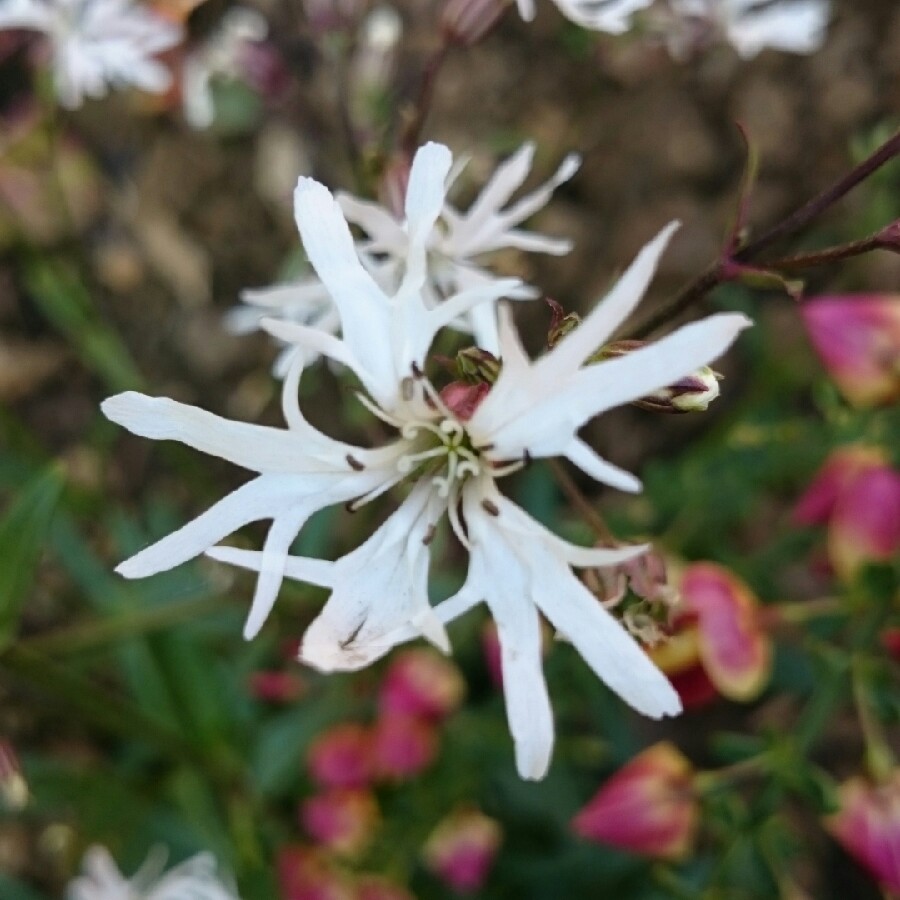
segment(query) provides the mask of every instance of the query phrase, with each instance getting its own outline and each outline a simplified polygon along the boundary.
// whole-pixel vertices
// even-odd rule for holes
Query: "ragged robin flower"
[[[104,402],[106,416],[142,436],[176,440],[234,462],[260,474],[190,523],[118,566],[128,578],[162,572],[201,553],[260,573],[245,632],[255,636],[270,611],[284,576],[327,587],[331,597],[303,637],[299,659],[323,671],[354,670],[372,663],[400,642],[423,636],[445,652],[449,650],[446,623],[485,601],[498,625],[508,717],[523,778],[542,778],[549,765],[554,737],[553,720],[541,664],[540,613],[571,642],[601,679],[637,710],[654,718],[679,712],[678,696],[638,644],[573,575],[571,567],[614,565],[641,554],[645,547],[587,548],[561,540],[499,492],[498,481],[538,457],[563,456],[593,478],[623,490],[638,491],[638,479],[597,455],[577,434],[584,423],[601,412],[657,390],[718,357],[750,322],[741,314],[715,314],[619,359],[583,365],[639,302],[674,228],[670,226],[642,250],[618,283],[576,329],[535,362],[521,348],[508,307],[499,312],[500,375],[467,419],[453,413],[425,374],[427,354],[437,331],[477,304],[491,304],[518,286],[516,280],[492,281],[457,294],[433,308],[424,299],[429,234],[442,209],[444,185],[452,161],[446,148],[431,144],[418,154],[407,200],[407,219],[421,224],[411,235],[403,282],[395,295],[386,295],[362,265],[339,204],[321,184],[301,178],[295,197],[296,218],[306,253],[339,310],[342,338],[281,320],[267,323],[273,334],[298,347],[284,383],[283,402],[287,430],[232,422],[179,402],[127,392]],[[360,382],[359,401],[396,436],[374,451],[336,441],[311,426],[300,412],[297,390],[306,352],[316,351],[342,364]],[[289,556],[290,545],[310,515],[325,506],[350,500],[356,508],[402,483],[408,490],[398,509],[360,546],[335,561]],[[460,592],[433,608],[427,595],[431,540],[443,515],[471,558],[467,578]],[[273,519],[261,553],[214,545],[246,523],[260,519]]]

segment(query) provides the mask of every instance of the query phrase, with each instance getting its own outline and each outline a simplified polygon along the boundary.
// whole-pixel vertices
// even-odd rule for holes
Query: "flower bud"
[[[374,726],[373,762],[375,773],[379,778],[395,781],[401,781],[414,778],[430,766],[434,760],[438,749],[437,731],[432,724],[416,717],[398,714],[382,715]]]
[[[890,403],[900,397],[900,295],[843,295],[817,298],[801,304],[801,313],[812,343],[830,375],[849,402],[856,407],[868,407]]]
[[[333,789],[306,799],[301,805],[300,816],[304,828],[315,842],[339,854],[350,856],[358,855],[370,843],[379,815],[378,805],[373,795],[367,790]]]
[[[544,299],[551,309],[551,322],[547,337],[547,349],[553,349],[560,340],[581,323],[581,317],[576,313],[566,313],[561,304],[549,297]]]
[[[698,370],[655,392],[633,402],[634,406],[651,411],[669,413],[683,413],[705,411],[711,402],[719,396],[719,382],[722,376],[706,365]],[[646,345],[646,342],[633,340],[620,340],[608,344],[590,358],[589,362],[598,362],[623,356]]]
[[[446,0],[441,17],[441,26],[444,33],[451,41],[465,47],[470,47],[479,41],[497,22],[509,6],[508,0]]]
[[[690,565],[683,574],[681,586],[684,613],[696,617],[698,650],[704,670],[721,694],[730,699],[744,701],[756,697],[767,682],[771,671],[772,657],[771,644],[760,620],[758,602],[748,586],[729,570],[714,563],[701,562]]]
[[[307,763],[311,777],[321,786],[337,788],[357,788],[367,786],[371,780],[373,761],[373,739],[369,730],[358,724],[347,723],[332,727],[319,736],[310,746],[307,757]]]
[[[355,892],[346,878],[336,870],[321,851],[301,845],[294,845],[281,848],[278,854],[276,866],[279,889],[279,897],[283,900],[356,900]]]
[[[441,720],[458,708],[462,700],[464,692],[464,682],[456,666],[444,657],[426,649],[416,649],[403,652],[395,656],[382,684],[379,699],[379,708],[383,714],[400,714],[432,720]]]
[[[692,846],[699,818],[699,807],[693,788],[693,771],[690,763],[670,742],[663,742],[652,746],[634,758],[605,783],[594,797],[573,819],[572,828],[582,838],[644,855],[674,860],[685,858]]]
[[[479,811],[474,809],[457,811],[439,823],[428,839],[423,849],[423,856],[426,867],[452,888],[460,892],[477,891],[483,886],[501,842],[502,834],[499,824]]]
[[[258,700],[270,703],[291,703],[300,698],[306,690],[305,682],[297,672],[275,671],[257,671],[250,674],[248,681],[248,688],[251,695]]]
[[[813,480],[792,511],[792,520],[798,524],[804,525],[825,524],[830,520],[839,498],[848,488],[859,474],[869,469],[882,466],[886,461],[884,453],[879,449],[861,445],[851,445],[834,451],[815,475]]]
[[[493,384],[499,375],[501,367],[501,363],[499,359],[489,352],[473,345],[458,352],[455,360],[456,368],[460,378],[474,384],[484,383]]]
[[[900,472],[885,466],[880,466],[861,471],[842,492],[836,503],[829,523],[828,550],[830,560],[836,572],[846,580],[850,580],[863,565],[875,562],[890,562],[900,551]]]
[[[895,769],[888,780],[878,785],[858,776],[842,784],[838,790],[840,810],[826,820],[826,828],[845,849],[878,880],[887,892],[900,892],[900,769]]]
[[[490,390],[490,385],[486,383],[471,384],[466,382],[456,381],[445,386],[440,392],[440,397],[442,401],[459,421],[468,421]]]

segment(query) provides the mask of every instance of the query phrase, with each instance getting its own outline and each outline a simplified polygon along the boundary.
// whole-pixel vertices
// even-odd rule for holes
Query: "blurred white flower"
[[[244,74],[248,48],[265,40],[268,33],[268,25],[265,19],[259,12],[243,7],[233,7],[225,12],[217,26],[200,45],[192,49],[185,58],[182,77],[182,97],[185,120],[194,128],[203,129],[213,124],[215,113],[211,84],[216,78],[237,79]]]
[[[226,885],[216,873],[216,864],[211,855],[204,853],[198,854],[164,873],[165,852],[154,852],[137,873],[130,879],[126,879],[120,872],[109,852],[104,847],[94,846],[87,851],[82,866],[83,874],[75,878],[67,887],[66,900],[239,900],[237,893]]]
[[[632,638],[572,574],[570,566],[613,566],[644,552],[644,547],[584,548],[560,540],[499,493],[496,480],[519,469],[532,457],[564,456],[590,476],[624,490],[639,490],[637,479],[598,456],[575,434],[594,415],[659,389],[718,357],[749,322],[742,315],[714,315],[621,358],[585,366],[586,361],[639,302],[673,229],[672,225],[649,244],[597,308],[541,358],[531,362],[519,343],[508,308],[501,311],[498,343],[503,365],[495,384],[478,394],[478,404],[460,403],[435,389],[422,372],[436,332],[476,305],[491,305],[518,287],[516,280],[488,280],[430,307],[424,297],[432,230],[441,212],[451,160],[448,149],[431,143],[416,156],[419,171],[406,198],[408,248],[400,288],[389,296],[362,265],[340,206],[321,184],[302,178],[295,194],[296,219],[308,258],[334,301],[340,319],[341,339],[308,326],[267,319],[266,328],[301,350],[292,358],[282,397],[288,430],[234,423],[177,402],[126,392],[102,405],[108,418],[145,437],[177,440],[262,473],[192,522],[123,563],[117,571],[137,578],[170,568],[205,551],[214,558],[260,572],[245,634],[254,636],[271,610],[284,575],[332,589],[330,598],[303,638],[300,659],[324,671],[357,669],[376,660],[401,641],[423,636],[445,651],[449,649],[444,624],[484,600],[498,623],[504,667],[504,691],[522,777],[541,778],[547,770],[553,743],[553,726],[539,649],[539,611],[576,646],[601,679],[639,711],[654,717],[679,712],[678,696]],[[396,439],[377,450],[365,450],[326,438],[303,418],[296,398],[303,361],[315,351],[349,368],[361,382],[360,402],[396,432]],[[288,555],[290,545],[312,511],[353,498],[357,508],[403,481],[411,488],[401,506],[361,546],[334,562]],[[431,537],[445,512],[457,537],[470,551],[469,577],[459,594],[432,608],[427,589]],[[262,552],[212,546],[245,523],[273,518]]]
[[[68,108],[79,107],[85,97],[99,97],[105,94],[108,86],[131,85],[152,93],[165,92],[171,84],[171,74],[155,55],[176,45],[183,37],[181,26],[162,18],[140,4],[124,0],[0,0],[0,28],[21,28],[42,31],[49,38],[56,91],[61,103]]]
[[[742,57],[751,58],[767,47],[797,53],[812,53],[820,47],[824,40],[830,15],[830,0],[669,0],[670,10],[675,17],[667,26],[669,44],[675,57],[688,56],[697,44],[705,43],[714,38],[719,38],[731,44]]]
[[[509,248],[560,255],[570,251],[572,242],[523,230],[520,225],[548,202],[554,190],[574,175],[581,160],[574,154],[568,155],[552,178],[514,203],[509,201],[525,180],[531,168],[535,147],[529,142],[498,167],[495,173],[466,212],[461,212],[446,201],[446,192],[458,172],[447,175],[442,191],[440,216],[428,222],[426,234],[415,198],[430,175],[424,164],[426,148],[420,148],[413,162],[406,191],[407,199],[404,219],[398,219],[382,205],[341,193],[337,197],[346,218],[366,232],[367,238],[356,242],[356,249],[368,271],[388,294],[397,291],[405,273],[411,241],[423,236],[427,251],[423,301],[431,307],[460,291],[487,286],[495,277],[478,262],[486,253]],[[292,284],[244,291],[240,299],[249,306],[232,310],[226,321],[231,330],[243,333],[253,329],[264,315],[307,324],[337,333],[339,323],[331,297],[315,275]],[[492,353],[498,350],[496,311],[491,303],[471,309],[464,319],[451,324],[473,332],[478,345]],[[534,296],[534,292],[521,286],[513,299]],[[276,364],[276,373],[285,371],[284,356]]]
[[[655,0],[552,0],[566,18],[587,29],[596,30],[619,35],[630,28],[632,14],[651,5]],[[534,0],[516,0],[520,15],[527,21],[531,21],[535,15],[535,7]]]

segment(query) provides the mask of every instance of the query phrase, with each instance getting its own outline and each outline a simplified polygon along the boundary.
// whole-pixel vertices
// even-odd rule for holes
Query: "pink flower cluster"
[[[317,789],[300,804],[299,819],[312,844],[295,844],[282,849],[279,860],[279,881],[283,900],[400,900],[411,897],[406,889],[380,877],[351,871],[375,839],[382,818],[376,789],[387,789],[420,776],[432,765],[438,755],[442,723],[460,706],[465,688],[457,667],[430,649],[412,649],[396,655],[379,688],[376,719],[371,723],[344,722],[327,729],[310,745],[306,760],[307,773]],[[483,882],[499,842],[499,826],[478,812],[466,810],[455,812],[438,825],[423,849],[423,863],[451,887],[469,891]]]

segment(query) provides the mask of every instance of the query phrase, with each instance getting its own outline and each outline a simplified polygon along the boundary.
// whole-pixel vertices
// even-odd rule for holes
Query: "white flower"
[[[248,46],[265,40],[268,33],[268,25],[264,17],[257,11],[242,7],[233,7],[225,12],[215,29],[201,44],[190,51],[185,58],[182,79],[183,110],[185,118],[192,127],[199,129],[207,128],[214,123],[215,111],[211,86],[215,78],[234,79],[240,78],[244,71],[245,55]]]
[[[767,47],[797,53],[813,53],[823,44],[830,13],[830,0],[772,0],[763,4],[757,0],[670,0],[672,10],[679,20],[674,23],[670,36],[670,45],[675,56],[685,56],[691,42],[691,31],[706,30],[719,35],[733,46],[743,58],[753,57]]]
[[[309,260],[333,298],[340,317],[342,339],[306,326],[270,320],[265,325],[280,338],[299,345],[283,387],[288,431],[230,422],[176,402],[128,393],[104,402],[108,417],[143,436],[178,440],[263,473],[189,524],[121,565],[119,571],[132,578],[167,569],[207,549],[211,557],[260,572],[245,634],[255,634],[269,612],[284,575],[331,588],[330,598],[303,638],[300,659],[325,671],[357,669],[376,660],[399,642],[422,635],[446,651],[444,624],[484,599],[497,620],[503,654],[508,711],[521,775],[536,779],[546,773],[554,731],[538,645],[540,610],[579,650],[599,676],[637,710],[654,717],[679,712],[678,696],[633,640],[571,573],[570,566],[611,566],[644,552],[643,547],[585,549],[558,539],[499,493],[495,480],[522,467],[532,457],[562,455],[596,479],[632,492],[640,487],[636,478],[597,456],[576,434],[586,421],[608,408],[632,401],[674,381],[718,357],[749,322],[742,315],[721,314],[684,327],[657,342],[614,360],[584,365],[640,300],[672,231],[671,225],[644,249],[610,293],[580,325],[540,359],[531,362],[520,346],[507,308],[500,316],[499,346],[503,365],[495,384],[468,420],[454,415],[421,371],[435,333],[477,302],[491,303],[516,285],[500,282],[458,294],[431,309],[422,298],[430,231],[441,210],[445,171],[436,164],[406,199],[414,222],[405,274],[398,294],[388,297],[362,266],[341,209],[323,186],[302,178],[295,196],[297,222]],[[317,351],[347,366],[363,384],[363,405],[398,432],[396,441],[370,452],[335,441],[314,430],[300,415],[296,394],[304,354]],[[403,480],[412,488],[405,501],[367,541],[336,562],[287,555],[293,538],[314,509],[355,497],[358,507]],[[443,512],[471,556],[468,579],[456,596],[433,608],[426,594],[430,539]],[[212,545],[248,521],[274,519],[262,553]],[[444,149],[432,146],[427,153],[450,162]]]
[[[525,180],[533,163],[534,145],[527,143],[499,167],[467,212],[462,213],[445,201],[446,189],[453,180],[449,172],[449,149],[432,143],[418,150],[410,172],[404,221],[398,220],[381,205],[342,193],[338,199],[347,219],[367,232],[368,238],[355,244],[363,263],[381,287],[390,294],[398,289],[407,269],[407,260],[413,240],[424,241],[427,251],[423,296],[427,305],[436,306],[447,297],[470,288],[487,289],[494,276],[475,261],[487,253],[508,248],[561,255],[571,250],[571,242],[523,230],[518,226],[548,202],[554,190],[576,173],[580,161],[576,155],[567,156],[552,179],[514,203],[508,202]],[[338,333],[338,322],[329,291],[314,276],[295,283],[243,292],[241,299],[255,310],[240,307],[230,312],[227,324],[234,331],[247,331],[255,327],[265,314]],[[480,347],[497,352],[496,312],[490,303],[474,307],[463,320],[452,323],[472,331]],[[439,218],[428,218],[426,226],[420,217],[431,210],[424,210],[414,201],[425,183],[431,184],[437,165],[444,174]],[[521,287],[511,298],[534,296],[532,292]],[[283,356],[276,365],[276,372],[284,373],[285,365]]]
[[[120,872],[108,851],[96,845],[88,850],[83,861],[83,874],[74,879],[67,887],[66,900],[239,900],[237,893],[226,885],[216,874],[216,864],[211,855],[204,853],[194,856],[163,874],[165,854],[154,853],[131,879],[126,879]]]
[[[618,34],[625,32],[630,27],[632,14],[651,5],[655,0],[552,0],[564,16],[584,28]],[[516,0],[519,12],[523,19],[530,21],[534,18],[535,12],[534,0]]]
[[[182,37],[182,29],[140,5],[124,0],[7,0],[0,4],[0,28],[27,28],[45,32],[51,43],[56,91],[61,103],[68,108],[78,107],[85,97],[99,97],[105,95],[108,85],[132,85],[149,92],[158,93],[166,91],[171,83],[171,74],[154,56],[178,43]]]

